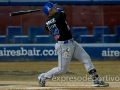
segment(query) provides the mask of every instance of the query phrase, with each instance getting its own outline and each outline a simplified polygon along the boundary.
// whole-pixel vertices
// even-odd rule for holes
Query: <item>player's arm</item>
[[[45,29],[47,33],[52,34],[48,29],[45,23]]]
[[[48,30],[47,26],[46,25],[45,23],[45,29],[48,33],[52,35],[52,32]]]

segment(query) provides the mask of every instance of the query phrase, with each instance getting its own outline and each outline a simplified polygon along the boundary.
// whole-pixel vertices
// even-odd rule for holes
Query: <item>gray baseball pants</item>
[[[66,73],[67,70],[69,66],[69,64],[72,58],[73,57],[77,59],[84,64],[85,67],[87,72],[88,72],[92,69],[94,69],[93,63],[92,62],[89,56],[81,46],[81,45],[77,43],[77,42],[72,39],[71,39],[67,41],[59,41],[55,44],[55,48],[57,52],[58,56],[58,67],[56,67],[45,73],[44,72],[44,77],[48,78],[52,78],[54,76],[59,75],[65,73]],[[40,77],[41,76],[38,76],[38,80]]]

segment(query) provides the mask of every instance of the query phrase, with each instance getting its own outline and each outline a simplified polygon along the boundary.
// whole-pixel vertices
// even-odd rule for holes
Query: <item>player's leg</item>
[[[74,53],[74,57],[84,64],[85,67],[87,71],[90,75],[92,79],[93,86],[108,86],[109,84],[103,82],[99,77],[93,64],[90,57],[86,52],[81,46],[82,45],[80,45],[76,42],[75,41],[75,46],[76,48]]]
[[[80,45],[76,42],[75,41],[75,46],[74,57],[84,64],[85,67],[88,72],[93,69],[95,68],[92,62],[90,57],[89,56],[81,46],[82,45]]]
[[[57,43],[55,47],[58,55],[58,67],[56,67],[45,73],[40,74],[38,77],[39,81],[41,78],[43,82],[44,81],[48,78],[52,78],[54,76],[59,75],[65,73],[66,73],[67,70],[72,57],[72,56],[74,49],[72,45],[71,44],[73,43],[69,44],[62,44],[64,45],[60,44]]]

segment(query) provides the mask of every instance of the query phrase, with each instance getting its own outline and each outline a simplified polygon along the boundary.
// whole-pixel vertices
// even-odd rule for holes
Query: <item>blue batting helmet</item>
[[[48,16],[49,15],[49,11],[53,9],[55,6],[56,5],[51,2],[47,2],[43,7],[43,9],[42,9],[44,13]]]

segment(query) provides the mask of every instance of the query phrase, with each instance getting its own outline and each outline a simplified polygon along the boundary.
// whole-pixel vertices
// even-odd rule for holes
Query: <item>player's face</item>
[[[55,15],[54,14],[58,11],[56,10],[58,9],[54,8],[49,12],[49,16]]]

